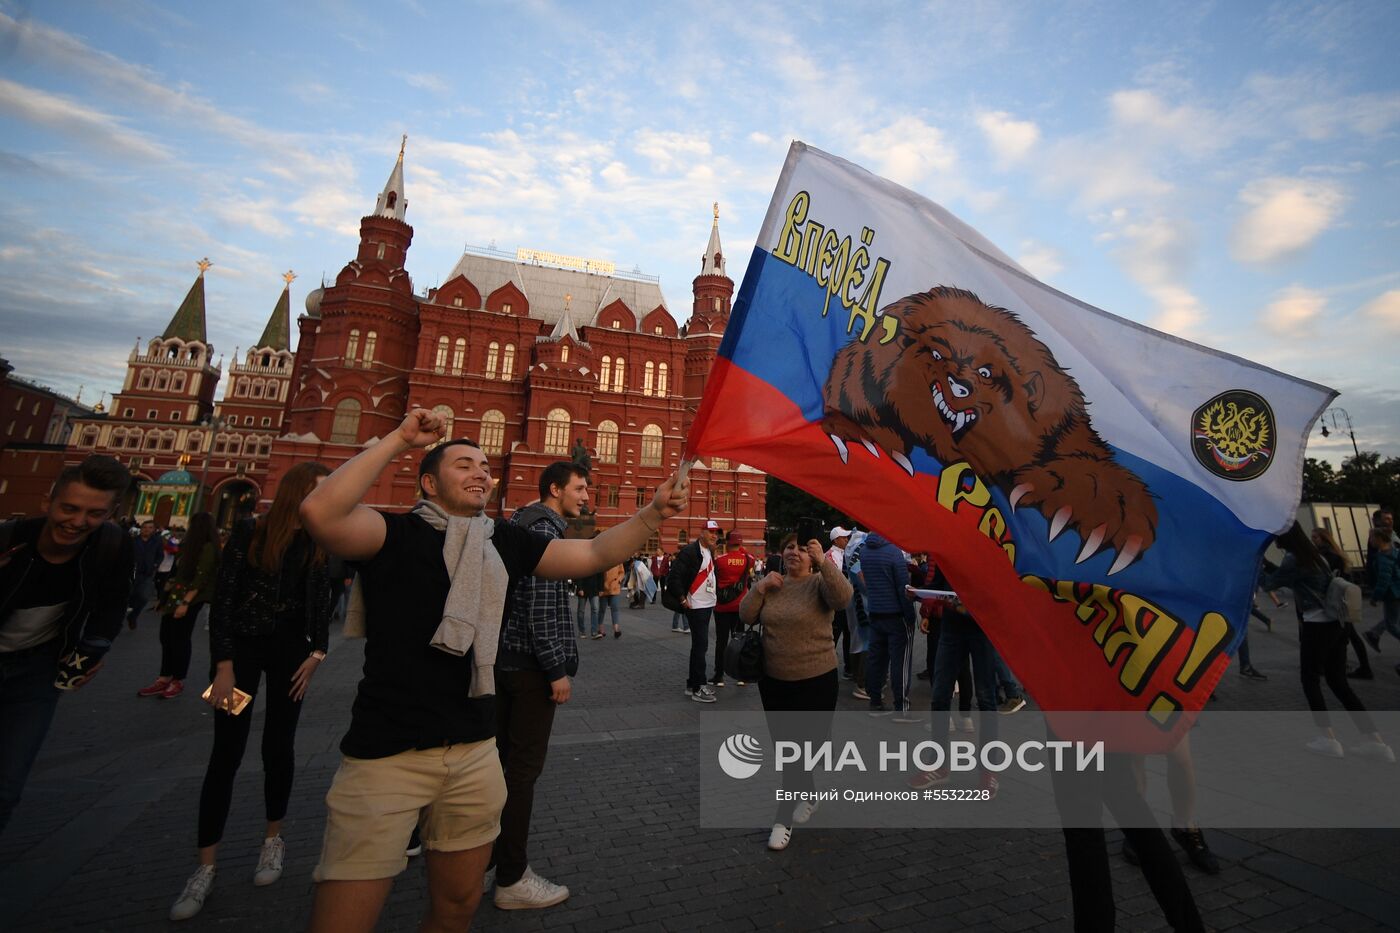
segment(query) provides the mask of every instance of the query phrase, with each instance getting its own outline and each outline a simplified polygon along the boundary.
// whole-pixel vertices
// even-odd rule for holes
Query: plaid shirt
[[[496,665],[500,670],[542,670],[550,681],[576,673],[579,664],[576,636],[570,613],[568,588],[565,582],[532,576],[519,580],[501,636],[501,646]],[[552,538],[561,538],[566,525],[562,516],[543,504],[536,503],[517,511],[511,518],[512,523]]]

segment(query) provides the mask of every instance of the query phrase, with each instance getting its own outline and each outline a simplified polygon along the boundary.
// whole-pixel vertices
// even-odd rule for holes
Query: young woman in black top
[[[160,696],[168,700],[181,694],[191,658],[191,642],[193,627],[202,609],[214,595],[220,556],[220,546],[212,514],[201,511],[192,517],[173,571],[160,597],[161,620],[159,633],[162,650],[160,673],[155,682],[137,691],[139,697]]]
[[[267,703],[262,748],[268,826],[253,884],[268,885],[279,879],[285,854],[280,829],[290,795],[294,766],[294,738],[303,696],[326,651],[331,604],[326,555],[301,528],[298,506],[330,470],[315,462],[296,464],[282,479],[269,512],[255,522],[241,523],[228,542],[210,620],[212,682],[209,701],[215,709],[215,741],[201,791],[198,828],[199,866],[170,912],[171,920],[189,919],[200,911],[213,883],[217,846],[222,836],[232,796],[232,784],[245,749],[252,718],[252,702],[238,715],[232,715],[235,688],[255,697],[265,673]]]

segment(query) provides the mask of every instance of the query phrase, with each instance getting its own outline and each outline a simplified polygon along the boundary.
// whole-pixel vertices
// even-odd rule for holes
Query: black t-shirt
[[[469,698],[475,662],[473,650],[461,658],[432,647],[428,644],[439,626],[451,583],[442,554],[445,535],[417,515],[382,513],[387,528],[384,545],[375,557],[358,565],[365,603],[366,631],[365,660],[349,731],[341,743],[341,752],[354,758],[382,758],[409,750],[485,740],[495,735],[494,697]],[[496,520],[492,540],[511,578],[504,607],[509,607],[517,581],[532,574],[550,539],[502,520]]]
[[[61,621],[69,600],[78,592],[80,584],[80,555],[58,564],[51,563],[36,553],[15,592],[5,618],[0,620],[0,650],[8,651],[21,650],[45,643],[61,635]]]

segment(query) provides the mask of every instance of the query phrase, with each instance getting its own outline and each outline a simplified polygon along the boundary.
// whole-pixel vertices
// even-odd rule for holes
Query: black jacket
[[[308,561],[314,545],[304,531],[298,532],[283,557],[278,573],[268,573],[247,562],[255,521],[248,519],[238,524],[225,547],[210,617],[211,664],[234,658],[235,637],[256,638],[271,635],[282,625],[296,624],[310,642],[308,650],[327,650],[329,620],[331,612],[330,585],[325,562]],[[288,617],[292,611],[298,613],[294,623]]]
[[[60,657],[66,657],[83,638],[98,644],[111,642],[121,630],[133,577],[134,553],[130,537],[112,522],[107,522],[91,535],[75,560],[79,561],[79,589],[67,605],[62,618],[62,646]],[[36,558],[38,537],[46,518],[37,517],[0,523],[0,554],[19,544],[28,545],[13,555],[4,567],[0,567],[0,627],[9,615],[9,604]]]
[[[700,550],[700,541],[696,539],[678,550],[673,560],[665,582],[668,591],[678,603],[688,597],[690,588],[704,563]]]

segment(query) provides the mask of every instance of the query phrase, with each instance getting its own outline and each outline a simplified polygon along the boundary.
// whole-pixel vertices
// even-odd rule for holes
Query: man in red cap
[[[696,540],[681,548],[676,555],[666,582],[672,596],[683,605],[691,636],[691,649],[685,694],[698,703],[714,703],[717,699],[715,692],[706,682],[706,656],[711,615],[717,602],[717,587],[714,562],[714,552],[722,529],[716,521],[708,519]]]
[[[709,683],[714,687],[724,687],[724,654],[730,635],[740,629],[738,606],[748,589],[755,560],[746,552],[741,532],[735,530],[729,532],[726,538],[726,552],[715,559],[717,591],[714,615],[716,628],[714,674]],[[744,681],[736,681],[740,685],[744,685]]]

